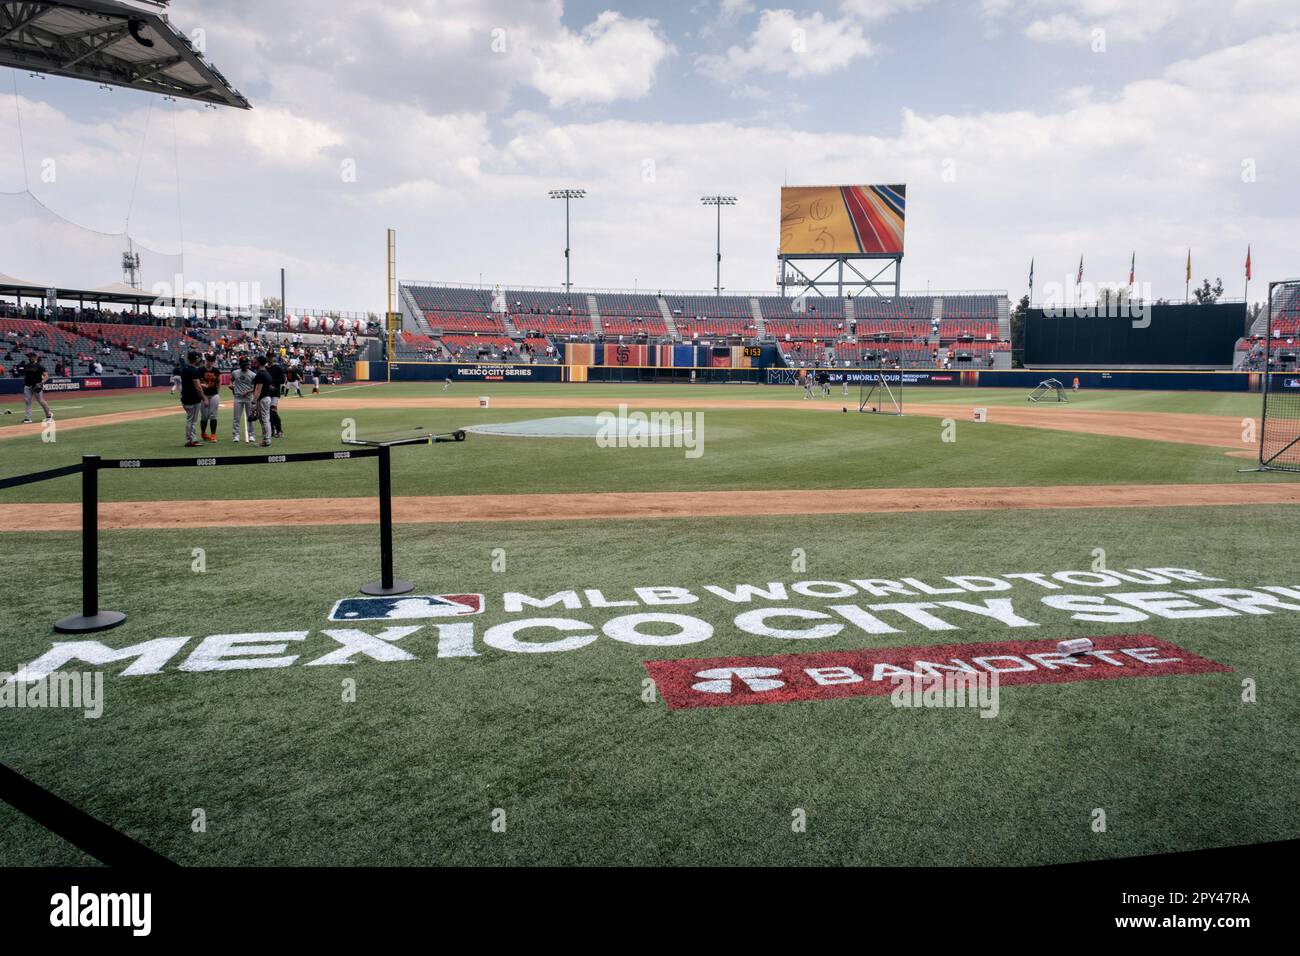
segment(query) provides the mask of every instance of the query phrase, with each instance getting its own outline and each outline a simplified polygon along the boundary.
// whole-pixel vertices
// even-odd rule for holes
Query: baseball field
[[[112,468],[100,474],[99,604],[129,617],[105,633],[57,635],[52,622],[80,608],[81,484],[75,475],[0,491],[0,675],[0,763],[179,864],[1046,864],[1291,839],[1300,836],[1300,562],[1294,545],[1300,478],[1251,472],[1260,396],[1185,392],[1078,392],[1065,404],[1028,404],[1023,389],[909,389],[902,418],[857,413],[857,391],[809,400],[793,386],[508,385],[355,384],[281,402],[286,434],[271,454],[344,450],[343,441],[471,430],[466,440],[392,448],[396,576],[415,585],[406,599],[355,600],[380,567],[375,461],[349,460],[222,467]],[[21,425],[21,405],[1,403],[0,479],[77,463],[85,453],[116,460],[267,455],[269,450],[232,442],[226,398],[215,445],[185,450],[181,409],[166,390],[54,398],[55,426]],[[92,863],[82,851],[3,804],[7,864]],[[475,432],[546,430],[543,419],[633,420],[641,412],[667,426],[652,443],[624,430],[580,438]],[[969,673],[991,682],[975,707],[899,692],[910,679]],[[80,707],[52,706],[55,674],[75,675],[88,692]],[[1089,637],[1094,649],[1071,657],[1057,644]]]

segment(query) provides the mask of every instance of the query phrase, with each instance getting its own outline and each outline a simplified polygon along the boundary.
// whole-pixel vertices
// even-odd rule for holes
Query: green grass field
[[[705,455],[689,461],[678,448],[639,449],[630,468],[625,450],[600,448],[583,440],[533,440],[475,436],[470,448],[402,449],[394,458],[394,493],[412,495],[510,494],[544,492],[984,486],[1114,483],[1188,483],[1262,480],[1237,471],[1244,463],[1212,447],[959,422],[955,442],[943,442],[941,419],[924,416],[894,418],[810,412],[802,409],[704,410]],[[102,500],[285,498],[318,495],[360,496],[375,493],[373,468],[331,462],[253,477],[241,469],[216,470],[197,483],[168,470],[104,476],[101,485]],[[85,452],[108,457],[153,457],[252,454],[258,449],[229,443],[228,423],[219,432],[221,442],[210,450],[182,449],[183,420],[176,416],[68,432],[48,444],[37,433],[0,442],[0,478],[78,461]],[[286,398],[282,407],[289,438],[276,448],[291,451],[339,448],[344,417],[354,420],[359,437],[420,428],[442,432],[468,425],[523,420],[563,414],[595,414],[594,410],[450,409],[368,409],[345,413],[311,411],[313,398]],[[528,395],[563,402],[564,397],[607,398],[613,411],[621,400],[680,399],[769,400],[797,398],[793,388],[752,386],[483,385],[457,386],[456,397]],[[1153,410],[1244,417],[1258,414],[1259,397],[1232,393],[1081,393],[1070,406],[1115,411]],[[1024,390],[980,389],[976,395],[962,389],[908,389],[906,402],[971,402],[1025,405]],[[76,478],[7,491],[5,501],[75,501],[80,495]],[[354,387],[329,394],[377,399],[443,395],[441,388],[406,384]],[[118,397],[82,399],[83,414],[111,403],[116,411],[176,406],[176,400],[163,392],[136,396],[130,409]],[[846,402],[837,394],[817,404],[836,409]]]
[[[398,525],[395,569],[422,594],[484,594],[484,613],[470,618],[473,656],[441,656],[430,620],[329,623],[331,607],[377,576],[379,538],[372,527],[233,527],[239,500],[374,495],[373,464],[346,462],[104,475],[105,501],[212,500],[213,526],[101,534],[101,606],[129,612],[126,625],[90,638],[116,650],[164,638],[186,638],[155,674],[123,675],[127,661],[68,666],[103,672],[103,715],[0,706],[0,762],[181,864],[1042,864],[1287,839],[1300,835],[1300,663],[1294,649],[1300,610],[1121,623],[1087,622],[1041,602],[1046,591],[1025,581],[1006,593],[957,596],[966,602],[1004,596],[1037,627],[1012,629],[989,617],[938,611],[958,628],[938,632],[884,611],[897,633],[870,634],[848,626],[833,636],[803,640],[750,634],[734,620],[745,607],[779,605],[823,612],[844,600],[796,596],[739,607],[704,592],[704,586],[983,575],[1138,568],[1195,568],[1229,588],[1300,587],[1293,506],[1010,511],[721,518]],[[394,451],[395,495],[544,492],[879,488],[1287,480],[1241,473],[1223,449],[960,422],[955,443],[940,440],[940,421],[754,408],[705,411],[705,455],[687,460],[680,449],[602,449],[587,441],[492,438]],[[645,662],[1143,633],[1230,667],[1232,672],[1002,687],[996,719],[961,709],[898,709],[887,696],[670,710],[658,694],[647,700]],[[33,662],[59,641],[51,621],[78,608],[79,536],[0,529],[0,672]],[[63,432],[52,445],[33,437],[0,440],[0,478],[71,462],[87,451],[115,457],[181,456],[179,420],[170,418]],[[463,395],[633,397],[790,398],[794,389],[731,387],[457,385]],[[1114,392],[1079,395],[1078,407],[1247,416],[1258,413],[1258,396]],[[576,619],[595,637],[570,651],[523,653],[484,642],[489,629],[524,617]],[[246,652],[253,665],[293,656],[286,666],[204,671],[180,668],[206,636],[296,631],[275,653]],[[689,615],[713,627],[709,639],[679,646],[624,643],[602,630],[611,619],[648,610]],[[548,417],[569,411],[359,410],[358,433]],[[0,805],[6,865],[90,862],[75,848]],[[284,452],[338,448],[341,415],[286,399]],[[324,630],[357,629],[373,636],[398,625],[420,628],[390,644],[406,659],[309,665],[340,646]],[[588,589],[619,602],[652,585],[686,588],[701,599],[691,605],[594,607]],[[915,389],[908,401],[1024,403],[1023,391]],[[78,501],[75,478],[0,492],[0,503]],[[84,414],[171,404],[169,395],[75,399]],[[582,606],[507,610],[505,594],[551,595],[574,588]],[[442,396],[440,385],[360,388],[337,396]],[[1205,587],[1209,584],[1068,589],[1091,595]],[[526,639],[552,643],[565,635],[539,628]],[[213,454],[251,453],[224,440]]]

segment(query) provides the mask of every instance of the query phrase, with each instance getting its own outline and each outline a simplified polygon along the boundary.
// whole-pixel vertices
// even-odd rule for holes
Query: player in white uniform
[[[240,440],[241,423],[245,442],[252,443],[254,415],[252,397],[255,376],[250,366],[248,357],[240,357],[237,370],[231,374],[231,385],[234,401],[234,412],[232,420],[232,440],[238,444]]]

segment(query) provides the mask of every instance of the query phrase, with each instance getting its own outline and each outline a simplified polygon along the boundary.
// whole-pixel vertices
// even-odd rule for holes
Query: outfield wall
[[[74,377],[50,377],[45,386],[45,392],[52,393],[100,391],[119,389],[147,388],[170,385],[170,377],[144,374],[135,376],[96,376]],[[0,378],[0,395],[21,395],[24,387],[22,378]]]
[[[636,366],[583,366],[405,362],[392,364],[392,382],[480,381],[642,383],[704,383],[793,384],[794,369]],[[1069,389],[1077,378],[1080,389],[1113,389],[1233,392],[1259,392],[1263,386],[1261,372],[1076,369],[980,370],[907,369],[886,371],[886,378],[894,384],[923,387],[986,387],[1031,389],[1046,379],[1056,377]],[[833,385],[847,380],[853,385],[878,372],[851,369],[826,369]],[[370,363],[370,381],[388,381],[389,366],[385,363]]]
[[[1145,314],[1130,314],[1122,307],[1117,315],[1096,314],[1092,308],[1079,315],[1065,307],[1059,314],[1051,310],[1031,309],[1026,316],[1024,330],[1024,365],[1037,369],[1077,367],[1087,369],[1118,367],[1228,369],[1233,364],[1235,344],[1246,332],[1246,307],[1244,302],[1197,305],[1151,305]]]

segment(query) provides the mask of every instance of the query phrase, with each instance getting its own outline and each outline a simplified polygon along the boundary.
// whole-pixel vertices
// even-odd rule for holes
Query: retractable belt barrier
[[[402,445],[465,441],[465,432],[457,431],[446,435],[425,434],[382,440],[353,439],[345,443],[362,446],[353,450],[183,458],[131,458],[103,459],[97,455],[84,455],[81,463],[0,480],[0,490],[80,473],[82,477],[82,609],[80,614],[64,617],[54,623],[55,630],[62,633],[80,633],[106,630],[118,626],[126,620],[124,612],[100,610],[98,590],[98,481],[100,471],[160,468],[205,468],[244,465],[271,465],[318,461],[333,461],[378,458],[378,487],[380,522],[381,577],[379,581],[363,585],[360,592],[372,595],[408,594],[415,587],[411,582],[394,580],[391,485],[391,447]]]

